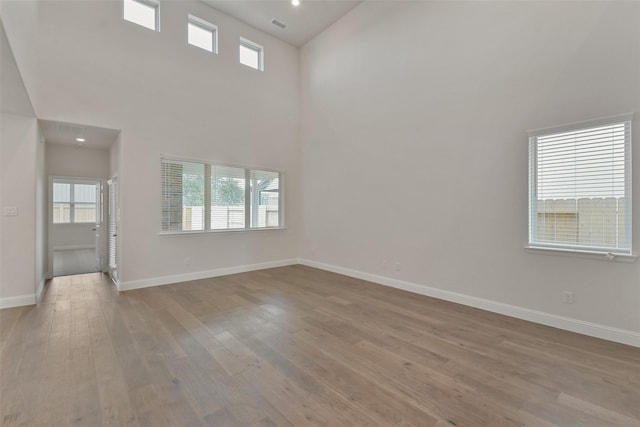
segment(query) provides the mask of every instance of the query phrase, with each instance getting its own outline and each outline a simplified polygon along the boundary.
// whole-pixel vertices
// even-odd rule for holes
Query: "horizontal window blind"
[[[257,170],[234,166],[178,160],[163,158],[161,162],[161,181],[162,185],[161,232],[192,232],[196,231],[264,228],[275,228],[283,226],[281,187],[282,172]]]
[[[620,116],[614,119],[582,124],[571,129],[563,128],[529,132],[529,148],[530,176],[529,245],[570,249],[629,254],[631,250],[631,116]]]
[[[204,164],[192,162],[186,162],[175,160],[162,160],[162,215],[161,219],[163,231],[191,231],[204,230]]]

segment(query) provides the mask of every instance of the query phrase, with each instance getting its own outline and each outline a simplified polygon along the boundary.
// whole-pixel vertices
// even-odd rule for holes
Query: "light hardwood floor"
[[[106,277],[98,273],[56,278],[48,286],[40,306],[0,310],[1,404],[2,426],[271,426],[623,426],[640,426],[640,349],[586,337],[301,266],[294,266],[119,293]]]

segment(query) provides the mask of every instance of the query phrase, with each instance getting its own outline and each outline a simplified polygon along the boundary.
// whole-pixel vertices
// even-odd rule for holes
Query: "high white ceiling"
[[[363,0],[300,0],[300,6],[293,6],[290,0],[200,0],[205,3],[279,39],[298,47],[303,45],[357,6]],[[279,28],[271,22],[275,19],[287,25],[286,29]]]
[[[108,150],[112,144],[117,138],[120,132],[117,130],[77,124],[67,123],[45,120],[39,120],[40,129],[46,142],[50,144],[67,145],[82,149],[86,148],[91,149]],[[85,138],[85,142],[79,142],[75,139],[79,137]]]
[[[0,20],[0,88],[0,111],[4,113],[35,117],[35,113],[32,106],[10,46],[2,23]]]

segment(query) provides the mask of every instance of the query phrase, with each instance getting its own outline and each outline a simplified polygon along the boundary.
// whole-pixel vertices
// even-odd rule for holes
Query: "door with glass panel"
[[[102,229],[103,217],[102,205],[103,195],[103,185],[101,181],[94,180],[52,177],[51,181],[50,198],[51,202],[50,243],[50,265],[53,269],[52,276],[61,276],[102,271],[103,257]]]

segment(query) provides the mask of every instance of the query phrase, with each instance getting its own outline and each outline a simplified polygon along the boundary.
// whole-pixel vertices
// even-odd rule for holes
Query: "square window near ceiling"
[[[159,3],[153,0],[124,0],[124,11],[123,16],[125,20],[132,22],[144,27],[155,31],[159,31]]]
[[[244,38],[240,38],[239,53],[239,59],[241,64],[245,65],[258,70],[263,71],[264,69],[264,48],[261,46]]]
[[[211,23],[192,15],[188,15],[188,44],[192,45],[213,53],[218,53],[217,40],[217,26]]]

